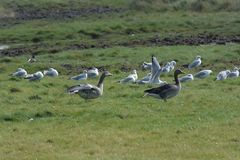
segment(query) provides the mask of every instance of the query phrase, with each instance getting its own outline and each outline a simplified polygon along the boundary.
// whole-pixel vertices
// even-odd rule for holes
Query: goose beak
[[[112,75],[110,72],[106,74],[108,75],[106,76],[112,76],[113,74]]]

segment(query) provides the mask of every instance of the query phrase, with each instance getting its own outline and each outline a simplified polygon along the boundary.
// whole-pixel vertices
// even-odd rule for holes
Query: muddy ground
[[[29,6],[24,6],[20,7],[12,7],[13,13],[9,14],[9,16],[0,17],[0,27],[8,27],[13,26],[19,24],[24,20],[48,19],[68,19],[78,17],[85,17],[91,15],[99,15],[117,13],[124,12],[124,9],[120,8],[115,8],[107,6],[96,6],[81,8],[58,7],[54,8],[55,7],[43,8],[37,8]]]
[[[228,36],[217,35],[209,34],[203,35],[205,34],[200,34],[196,36],[184,37],[177,37],[165,38],[153,37],[149,39],[144,40],[140,40],[130,41],[122,43],[106,44],[102,43],[94,44],[72,44],[68,46],[63,46],[53,45],[51,46],[47,44],[41,44],[41,43],[28,46],[24,46],[16,48],[9,48],[4,50],[0,50],[0,56],[17,56],[25,54],[38,54],[42,52],[46,52],[54,54],[62,51],[69,50],[77,50],[95,48],[108,48],[116,46],[134,47],[135,46],[153,46],[174,45],[198,45],[213,44],[217,44],[224,45],[227,43],[240,43],[240,35]]]

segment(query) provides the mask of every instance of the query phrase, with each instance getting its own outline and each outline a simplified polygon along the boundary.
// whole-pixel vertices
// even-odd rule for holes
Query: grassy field
[[[20,47],[31,48],[31,53],[37,54],[38,62],[28,64],[27,59],[31,56],[27,52],[17,56],[0,56],[0,159],[6,160],[25,159],[62,159],[66,160],[79,159],[89,159],[120,160],[127,159],[146,160],[170,159],[189,160],[198,159],[211,160],[240,159],[240,107],[240,78],[228,79],[224,81],[213,81],[219,71],[226,69],[233,69],[233,66],[240,66],[240,43],[228,43],[224,45],[213,44],[193,46],[183,45],[169,46],[147,45],[118,45],[122,44],[129,44],[136,40],[145,40],[157,36],[161,37],[190,36],[201,34],[215,34],[223,36],[239,35],[240,28],[239,13],[237,6],[238,1],[220,1],[202,2],[193,0],[185,1],[160,1],[152,0],[112,1],[106,0],[96,1],[72,1],[73,5],[69,1],[57,0],[46,1],[42,0],[35,2],[28,0],[19,1],[13,0],[1,0],[0,5],[0,44],[10,45],[10,49]],[[145,76],[148,72],[141,69],[142,61],[150,61],[151,55],[155,55],[161,64],[174,59],[177,63],[177,68],[181,68],[187,73],[195,73],[202,69],[212,69],[213,73],[209,78],[182,84],[182,90],[178,96],[166,102],[149,97],[143,97],[143,91],[153,86],[149,85],[121,84],[116,82],[129,74],[133,69],[137,69],[139,77]],[[121,12],[101,14],[79,15],[72,18],[36,18],[25,20],[12,18],[2,21],[1,17],[5,17],[9,14],[16,15],[15,10],[22,7],[27,9],[38,8],[58,7],[64,9],[97,7],[104,6],[122,8]],[[68,80],[69,77],[81,73],[83,69],[93,66],[113,72],[113,77],[106,77],[103,96],[94,100],[84,100],[77,95],[70,95],[66,93],[67,87],[81,83],[97,84],[98,79],[90,79],[79,82]],[[19,66],[31,73],[53,67],[59,71],[60,76],[56,78],[46,77],[38,82],[30,82],[24,79],[12,78],[9,74],[15,71]],[[199,68],[191,70],[183,69],[182,65],[192,61],[196,55],[201,55],[203,63]],[[66,49],[73,44],[83,44],[90,45],[105,44],[109,46],[105,48],[93,47],[89,49]],[[160,78],[172,84],[173,73],[165,75]],[[200,2],[201,10],[192,8]],[[187,11],[183,11],[183,7],[187,7]]]

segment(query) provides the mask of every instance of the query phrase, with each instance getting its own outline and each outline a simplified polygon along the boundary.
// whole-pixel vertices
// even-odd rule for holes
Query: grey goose
[[[179,73],[180,74],[181,74],[185,73],[180,70],[181,69],[176,69],[178,70],[175,70],[174,75],[175,80],[175,84],[166,84],[159,87],[149,89],[144,91],[145,93],[144,97],[145,96],[150,96],[160,99],[164,99],[162,100],[167,101],[167,99],[171,98],[177,95],[178,95],[178,94],[181,89],[181,84],[178,78]]]
[[[103,93],[103,82],[106,76],[112,76],[112,74],[110,72],[106,71],[104,71],[101,76],[97,85],[97,86],[89,84],[82,84],[74,86],[71,87],[67,89],[67,92],[70,94],[79,94],[79,96],[85,99],[94,99],[100,97]]]

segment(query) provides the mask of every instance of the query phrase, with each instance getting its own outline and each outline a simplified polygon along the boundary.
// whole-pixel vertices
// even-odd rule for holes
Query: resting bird
[[[110,72],[106,71],[104,71],[101,76],[97,85],[98,86],[96,86],[89,84],[82,84],[74,86],[71,87],[67,89],[67,92],[70,94],[76,94],[76,93],[80,95],[80,97],[84,98],[85,99],[94,99],[100,97],[103,93],[103,82],[106,76],[112,76],[112,74]]]
[[[23,78],[27,76],[27,71],[26,70],[22,68],[19,68],[15,71],[17,72],[12,73],[11,76]]]
[[[48,70],[44,70],[43,73],[45,76],[56,77],[58,76],[58,71],[57,70],[53,68],[49,68]]]
[[[136,81],[137,84],[145,84],[149,81],[151,77],[151,73],[148,73],[146,76],[141,79]]]
[[[168,63],[163,67],[162,68],[162,73],[169,73],[171,70],[171,63],[170,62],[166,62]]]
[[[228,76],[230,72],[230,70],[227,70],[219,72],[215,80],[225,80]]]
[[[25,78],[25,79],[29,79],[29,81],[33,81],[40,80],[44,77],[43,73],[40,71],[37,72],[33,74],[29,75],[28,74]]]
[[[239,68],[235,67],[234,67],[233,71],[231,71],[228,75],[229,78],[234,78],[239,77]]]
[[[143,96],[150,96],[160,99],[164,99],[162,100],[167,101],[167,99],[171,98],[177,95],[178,95],[178,94],[181,89],[181,84],[178,78],[179,73],[180,74],[181,74],[185,73],[183,72],[179,69],[177,69],[174,73],[175,82],[177,83],[173,84],[166,84],[156,88],[149,89],[144,91],[146,94]]]
[[[88,78],[94,78],[98,76],[99,74],[98,69],[94,67],[94,68],[88,70],[87,73]]]
[[[199,72],[193,75],[195,76],[193,77],[201,79],[208,77],[212,72],[212,70],[203,70]]]
[[[182,77],[179,78],[179,81],[182,82],[186,82],[194,80],[194,78],[192,74],[187,74],[189,75],[186,75]]]
[[[189,69],[195,68],[201,65],[201,56],[197,55],[199,56],[196,56],[195,60],[191,63],[186,65],[183,65],[183,66],[188,68]]]
[[[138,78],[137,71],[135,70],[133,70],[132,73],[125,78],[120,80],[119,82],[122,83],[135,82],[136,82],[136,81]]]
[[[76,76],[71,77],[70,79],[75,80],[86,80],[88,77],[87,70],[84,70],[83,73]]]
[[[152,63],[144,62],[143,61],[142,68],[143,69],[151,69],[152,65]]]

